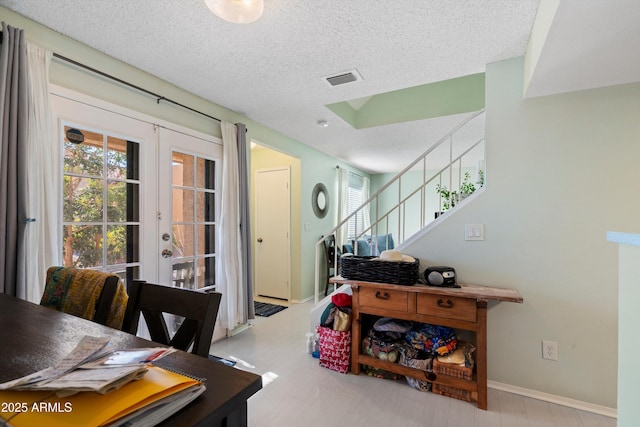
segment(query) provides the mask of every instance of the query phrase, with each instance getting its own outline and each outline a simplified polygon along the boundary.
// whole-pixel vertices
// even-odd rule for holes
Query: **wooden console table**
[[[361,364],[378,368],[419,379],[477,393],[477,404],[479,408],[487,410],[487,335],[486,330],[487,304],[489,300],[523,303],[523,299],[517,290],[465,284],[460,284],[461,288],[445,288],[428,286],[419,284],[408,286],[348,280],[340,277],[333,277],[330,282],[351,285],[353,291],[352,306],[353,311],[351,373],[359,374]],[[476,337],[475,374],[472,381],[440,374],[426,373],[420,370],[381,360],[362,354],[361,349],[363,315],[373,315],[445,326],[474,332]]]

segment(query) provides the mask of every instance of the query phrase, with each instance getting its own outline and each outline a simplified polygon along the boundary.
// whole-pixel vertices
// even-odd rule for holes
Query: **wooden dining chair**
[[[71,314],[109,326],[117,329],[121,328],[128,299],[125,288],[118,275],[99,271],[59,266],[52,266],[47,271],[45,286],[40,305]]]
[[[324,295],[327,296],[330,284],[329,285],[329,280],[331,277],[339,274],[339,267],[341,255],[340,249],[337,246],[335,240],[335,235],[331,234],[333,235],[326,236],[323,241],[323,246],[325,251],[326,265],[326,281]],[[338,264],[336,268],[336,250],[337,252],[337,258]]]
[[[206,292],[148,283],[144,281],[134,280],[129,287],[129,301],[126,311],[122,330],[133,334],[137,334],[140,313],[142,313],[152,341],[171,346],[187,352],[191,346],[191,353],[208,358],[213,333],[222,295],[217,292]],[[184,318],[174,334],[170,336],[164,313],[179,316]]]

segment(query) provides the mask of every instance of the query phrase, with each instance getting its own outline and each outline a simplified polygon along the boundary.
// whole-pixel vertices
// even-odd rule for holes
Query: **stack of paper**
[[[81,391],[93,391],[104,394],[116,390],[131,381],[141,378],[147,370],[146,364],[165,356],[176,350],[172,348],[154,348],[125,350],[113,352],[108,345],[108,338],[98,338],[85,336],[72,352],[70,353],[57,365],[12,381],[0,384],[0,390],[55,390],[58,396],[68,395]]]
[[[109,351],[105,339],[85,337],[71,353],[56,366],[0,385],[0,402],[14,402],[11,408],[7,406],[0,415],[6,425],[18,427],[43,425],[50,426],[76,425],[91,426],[152,426],[173,414],[206,390],[202,380],[192,378],[149,364],[153,360],[161,358],[175,350],[168,348],[152,348]]]

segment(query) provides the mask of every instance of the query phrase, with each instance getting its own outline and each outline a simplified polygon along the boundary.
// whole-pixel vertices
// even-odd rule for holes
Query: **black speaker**
[[[423,278],[426,284],[431,286],[459,288],[461,286],[457,285],[455,269],[451,267],[443,266],[434,266],[426,269],[423,274]]]

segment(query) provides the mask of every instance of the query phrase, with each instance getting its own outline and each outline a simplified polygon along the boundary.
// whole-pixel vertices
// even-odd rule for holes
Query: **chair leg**
[[[324,296],[326,297],[328,294],[329,282],[330,274],[330,270],[328,267],[326,270],[326,280]]]

